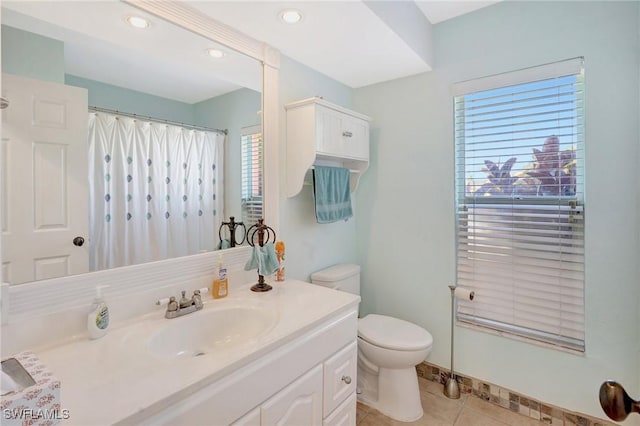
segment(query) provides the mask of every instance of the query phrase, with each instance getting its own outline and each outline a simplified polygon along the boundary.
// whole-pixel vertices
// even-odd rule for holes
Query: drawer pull
[[[345,137],[352,137],[353,135],[353,133],[348,131],[345,131],[341,134]]]
[[[350,376],[342,376],[341,380],[346,384],[348,385],[350,384],[352,380]]]

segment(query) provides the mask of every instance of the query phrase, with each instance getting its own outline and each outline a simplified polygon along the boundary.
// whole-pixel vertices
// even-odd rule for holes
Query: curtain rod
[[[192,125],[179,122],[141,115],[133,113],[129,113],[100,107],[92,106],[87,107],[90,111],[107,113],[129,117],[139,119],[147,120],[165,124],[176,125],[184,128],[189,129],[204,131],[208,131],[228,135],[228,129],[218,129],[201,126]]]

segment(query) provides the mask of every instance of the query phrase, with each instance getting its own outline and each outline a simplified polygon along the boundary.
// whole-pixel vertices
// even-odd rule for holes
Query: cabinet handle
[[[353,135],[353,133],[348,131],[345,131],[341,134],[345,137],[352,137]]]
[[[342,376],[341,380],[346,384],[348,385],[350,384],[352,380],[350,376]]]

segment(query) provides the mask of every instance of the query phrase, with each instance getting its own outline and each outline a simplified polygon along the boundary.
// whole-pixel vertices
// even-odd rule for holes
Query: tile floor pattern
[[[422,418],[417,421],[408,423],[396,421],[385,416],[376,410],[358,402],[356,417],[356,426],[540,426],[544,423],[510,411],[506,409],[486,402],[476,397],[464,394],[457,400],[447,398],[443,394],[443,385],[419,377],[419,383],[422,403],[425,413]]]

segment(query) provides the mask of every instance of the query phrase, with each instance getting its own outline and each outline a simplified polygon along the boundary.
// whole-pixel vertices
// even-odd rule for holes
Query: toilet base
[[[358,368],[358,399],[364,404],[376,409],[385,415],[395,420],[406,422],[416,421],[423,416],[423,409],[421,403],[417,375],[415,367],[403,369],[395,369],[379,368],[377,374],[367,368]]]

